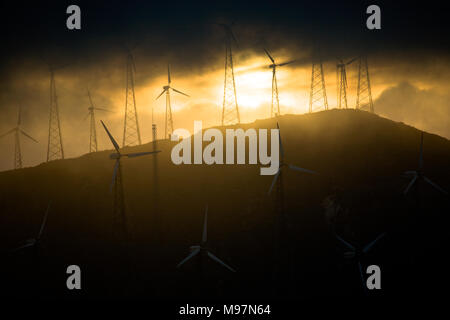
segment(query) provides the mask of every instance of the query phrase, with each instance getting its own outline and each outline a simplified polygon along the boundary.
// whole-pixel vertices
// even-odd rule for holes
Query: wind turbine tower
[[[19,107],[18,120],[16,127],[12,129],[4,134],[0,136],[0,138],[9,134],[14,133],[15,140],[15,144],[14,165],[14,169],[18,169],[22,168],[22,160],[21,147],[20,138],[21,134],[28,138],[37,143],[37,141],[21,129],[21,107]]]
[[[370,80],[368,67],[367,56],[361,56],[359,59],[357,95],[356,105],[356,109],[364,109],[374,113],[374,107],[372,98]]]
[[[317,63],[313,62],[312,65],[311,88],[310,92],[310,96],[309,113],[323,109],[324,110],[328,110],[328,104],[324,77],[323,66],[322,61]]]
[[[127,53],[126,74],[126,94],[125,111],[124,124],[123,143],[123,147],[128,146],[141,145],[141,139],[136,106],[136,102],[134,86],[134,81],[136,70],[134,59],[131,51],[127,48],[128,54]]]
[[[96,127],[95,114],[95,110],[111,112],[111,111],[101,108],[94,107],[94,106],[89,89],[87,92],[88,94],[90,105],[88,108],[88,115],[86,115],[90,117],[90,145],[89,150],[90,153],[99,151],[98,150],[97,140]]]
[[[223,102],[222,117],[222,125],[226,125],[231,124],[240,123],[240,117],[237,99],[236,91],[236,87],[234,75],[233,59],[232,50],[232,44],[233,40],[237,45],[237,41],[231,29],[231,25],[221,24],[217,24],[223,27],[225,31],[226,52],[225,57],[225,69],[224,92]]]
[[[337,85],[337,108],[341,109],[342,108],[348,109],[347,98],[347,90],[348,84],[347,86],[346,70],[346,66],[350,64],[356,60],[356,58],[353,59],[345,63],[342,59],[340,59],[336,66],[337,68],[336,73],[337,77],[336,81]]]
[[[163,91],[159,94],[156,100],[160,97],[165,93],[166,93],[166,101],[165,122],[165,139],[169,139],[172,134],[174,130],[172,113],[170,95],[170,90],[172,90],[178,93],[186,96],[188,97],[190,96],[172,87],[171,84],[170,67],[168,64],[168,83],[167,85],[163,87]],[[156,130],[156,125],[155,128]]]
[[[59,109],[57,99],[55,80],[54,73],[54,69],[49,65],[50,71],[50,105],[49,124],[48,143],[47,158],[47,162],[53,160],[64,159],[64,152],[62,138],[60,121],[59,114]]]
[[[272,69],[272,96],[271,113],[271,117],[279,116],[280,114],[279,96],[277,82],[276,71],[277,67],[283,66],[294,62],[295,61],[290,61],[278,64],[277,65],[274,59],[266,49],[264,49],[265,52],[271,61],[273,63],[267,67],[271,69]]]
[[[110,188],[112,192],[114,187],[113,229],[119,239],[124,240],[128,239],[128,231],[125,210],[124,190],[123,185],[122,174],[121,161],[121,157],[125,156],[129,158],[133,158],[150,154],[154,154],[161,151],[143,152],[138,153],[122,154],[118,144],[109,131],[103,121],[101,122],[113,145],[115,149],[116,153],[110,154],[110,159],[115,161],[111,185]]]

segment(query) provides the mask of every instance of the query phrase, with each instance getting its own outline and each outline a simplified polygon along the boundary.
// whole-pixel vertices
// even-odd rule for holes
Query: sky
[[[367,18],[366,9],[373,2],[337,1],[294,2],[284,1],[171,2],[133,1],[78,1],[81,11],[81,30],[67,30],[66,25],[66,7],[73,2],[55,1],[23,5],[19,3],[2,3],[0,29],[3,50],[0,54],[0,135],[14,127],[17,120],[18,107],[22,105],[23,115],[22,128],[40,143],[22,138],[23,166],[33,166],[46,161],[48,128],[50,65],[54,68],[64,147],[66,157],[77,157],[89,151],[88,87],[95,106],[110,109],[112,113],[97,112],[96,117],[105,121],[118,141],[122,141],[125,98],[126,47],[132,50],[136,66],[135,86],[137,109],[143,143],[150,142],[152,117],[158,128],[158,137],[163,138],[165,97],[155,100],[167,82],[167,63],[171,65],[173,87],[189,95],[172,94],[174,128],[193,129],[193,120],[202,120],[204,127],[220,125],[223,94],[225,51],[224,31],[214,23],[232,23],[237,42],[233,46],[237,98],[243,123],[270,116],[271,86],[271,70],[266,67],[270,62],[262,48],[268,49],[277,62],[297,59],[296,63],[279,68],[277,73],[281,113],[301,114],[308,111],[312,61],[319,58],[323,60],[327,95],[330,108],[336,107],[336,62],[338,58],[347,61],[362,54],[367,55],[375,109],[377,114],[450,138],[449,77],[450,73],[449,32],[443,5],[430,0],[419,6],[405,1],[377,2],[381,9],[381,30],[367,30],[365,23]],[[13,169],[14,136],[0,137],[0,171]],[[357,63],[347,66],[349,107],[354,107],[356,101]],[[112,147],[99,125],[97,131],[100,151]]]

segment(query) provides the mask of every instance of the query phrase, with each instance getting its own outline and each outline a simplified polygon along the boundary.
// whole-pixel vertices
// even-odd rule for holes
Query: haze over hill
[[[52,202],[40,261],[42,278],[46,279],[42,293],[48,296],[70,295],[64,289],[65,265],[78,264],[86,270],[85,296],[100,297],[116,294],[110,281],[116,276],[125,288],[125,295],[148,297],[187,297],[192,293],[201,295],[193,262],[178,270],[174,267],[187,254],[189,246],[200,240],[205,203],[209,205],[208,235],[214,252],[239,272],[233,274],[212,263],[206,266],[209,292],[213,296],[271,296],[270,282],[274,255],[274,197],[266,195],[273,177],[259,175],[260,165],[174,165],[169,158],[174,142],[159,140],[156,144],[160,154],[133,159],[123,159],[123,177],[128,221],[132,239],[128,251],[134,272],[128,273],[114,258],[114,242],[111,237],[113,197],[109,189],[114,162],[109,159],[110,151],[87,154],[78,158],[54,161],[29,168],[0,173],[0,201],[2,208],[0,219],[0,250],[7,250],[36,233],[47,204]],[[422,221],[428,244],[439,239],[439,220],[449,207],[448,197],[435,193],[433,189],[423,188],[421,208],[417,208],[414,198],[401,195],[409,180],[402,177],[403,171],[417,169],[421,133],[417,129],[365,112],[353,110],[331,110],[305,115],[285,115],[238,126],[242,128],[275,128],[279,122],[286,162],[319,172],[317,176],[288,172],[284,177],[285,199],[293,250],[296,254],[290,271],[292,284],[287,297],[326,295],[359,294],[358,275],[344,267],[333,235],[334,231],[356,243],[366,243],[382,232],[388,232],[389,236],[372,258],[386,269],[386,293],[390,294],[432,286],[419,274],[417,287],[409,286],[405,279],[393,280],[406,264],[416,270],[425,262],[420,259],[427,245],[403,247],[413,237],[417,226],[409,223],[413,211],[419,216],[426,211],[426,219]],[[446,190],[450,190],[450,141],[436,135],[424,133],[424,169],[428,177]],[[26,254],[10,255],[3,268],[15,279],[26,273],[26,265],[33,263]],[[325,217],[324,199],[334,196],[341,206],[347,209],[346,215],[331,221]],[[11,282],[9,294],[30,290],[26,282]],[[125,149],[124,152],[153,151],[153,143]],[[157,159],[157,177],[154,176],[154,160]]]

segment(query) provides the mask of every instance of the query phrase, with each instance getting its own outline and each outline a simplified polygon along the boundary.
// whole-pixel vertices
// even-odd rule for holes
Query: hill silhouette
[[[113,196],[109,189],[114,162],[109,159],[110,150],[84,155],[78,158],[54,161],[34,167],[0,173],[0,250],[5,252],[37,234],[48,202],[51,206],[39,252],[24,251],[5,254],[1,272],[7,279],[1,294],[8,297],[30,296],[64,298],[138,297],[155,299],[230,298],[302,298],[324,296],[358,296],[363,294],[357,268],[343,259],[344,246],[333,235],[338,234],[353,244],[363,246],[382,233],[387,232],[362,264],[378,264],[382,271],[382,290],[369,294],[394,297],[400,294],[410,296],[437,292],[441,275],[434,269],[442,258],[444,234],[443,216],[450,211],[449,198],[426,186],[405,196],[403,192],[410,180],[402,174],[418,167],[420,130],[365,112],[353,110],[332,110],[304,115],[286,115],[231,127],[250,128],[275,128],[279,124],[287,162],[319,172],[317,176],[292,171],[283,176],[289,239],[287,248],[281,249],[276,245],[277,221],[274,209],[274,196],[266,194],[274,177],[259,175],[260,165],[174,165],[169,158],[174,142],[159,139],[156,144],[159,154],[132,159],[122,159],[122,169],[130,240],[125,244],[118,244],[112,233]],[[424,133],[424,170],[429,178],[446,190],[450,190],[450,141],[433,134]],[[233,273],[212,261],[206,261],[201,272],[194,258],[177,270],[176,266],[188,253],[189,246],[200,243],[205,204],[209,204],[208,239],[212,252],[238,271]],[[280,289],[273,271],[280,250],[287,250],[291,257],[284,276],[288,281]],[[72,264],[79,265],[82,271],[82,291],[66,290],[66,267]],[[154,143],[124,148],[124,152],[152,151]],[[157,176],[153,173],[156,160]]]

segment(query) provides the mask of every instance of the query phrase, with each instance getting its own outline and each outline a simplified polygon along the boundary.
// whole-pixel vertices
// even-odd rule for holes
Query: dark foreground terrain
[[[0,173],[0,238],[2,286],[0,295],[7,297],[76,298],[107,298],[118,297],[186,300],[200,298],[216,299],[237,298],[257,300],[355,296],[364,296],[357,264],[344,259],[345,247],[334,237],[335,232],[355,246],[364,246],[382,233],[387,233],[361,261],[364,268],[371,264],[380,266],[382,273],[382,289],[367,294],[393,298],[437,295],[447,272],[444,268],[446,229],[443,218],[449,213],[450,199],[426,184],[404,196],[403,192],[410,180],[402,174],[418,167],[420,131],[407,125],[355,110],[333,110],[307,115],[286,115],[278,118],[287,162],[319,172],[317,176],[289,171],[283,176],[287,222],[286,243],[280,248],[277,241],[278,223],[274,208],[275,193],[266,195],[273,177],[259,175],[260,165],[174,165],[169,158],[173,142],[157,141],[158,155],[123,160],[123,177],[130,238],[127,243],[117,243],[113,236],[113,195],[109,190],[113,164],[107,151],[88,154],[78,158],[45,163],[35,167]],[[446,190],[450,190],[450,141],[436,135],[424,133],[424,171],[429,178]],[[177,265],[201,239],[205,203],[209,204],[208,239],[212,252],[237,271],[233,273],[211,260],[205,260],[201,267],[195,258],[178,269]],[[51,201],[51,208],[39,251],[8,252],[25,240],[36,236],[47,205]],[[82,291],[69,291],[66,287],[66,268],[74,263],[82,269]],[[276,128],[276,119],[268,119],[240,126],[244,128]],[[136,152],[153,150],[153,143],[124,150]],[[290,258],[281,263],[279,256]]]

